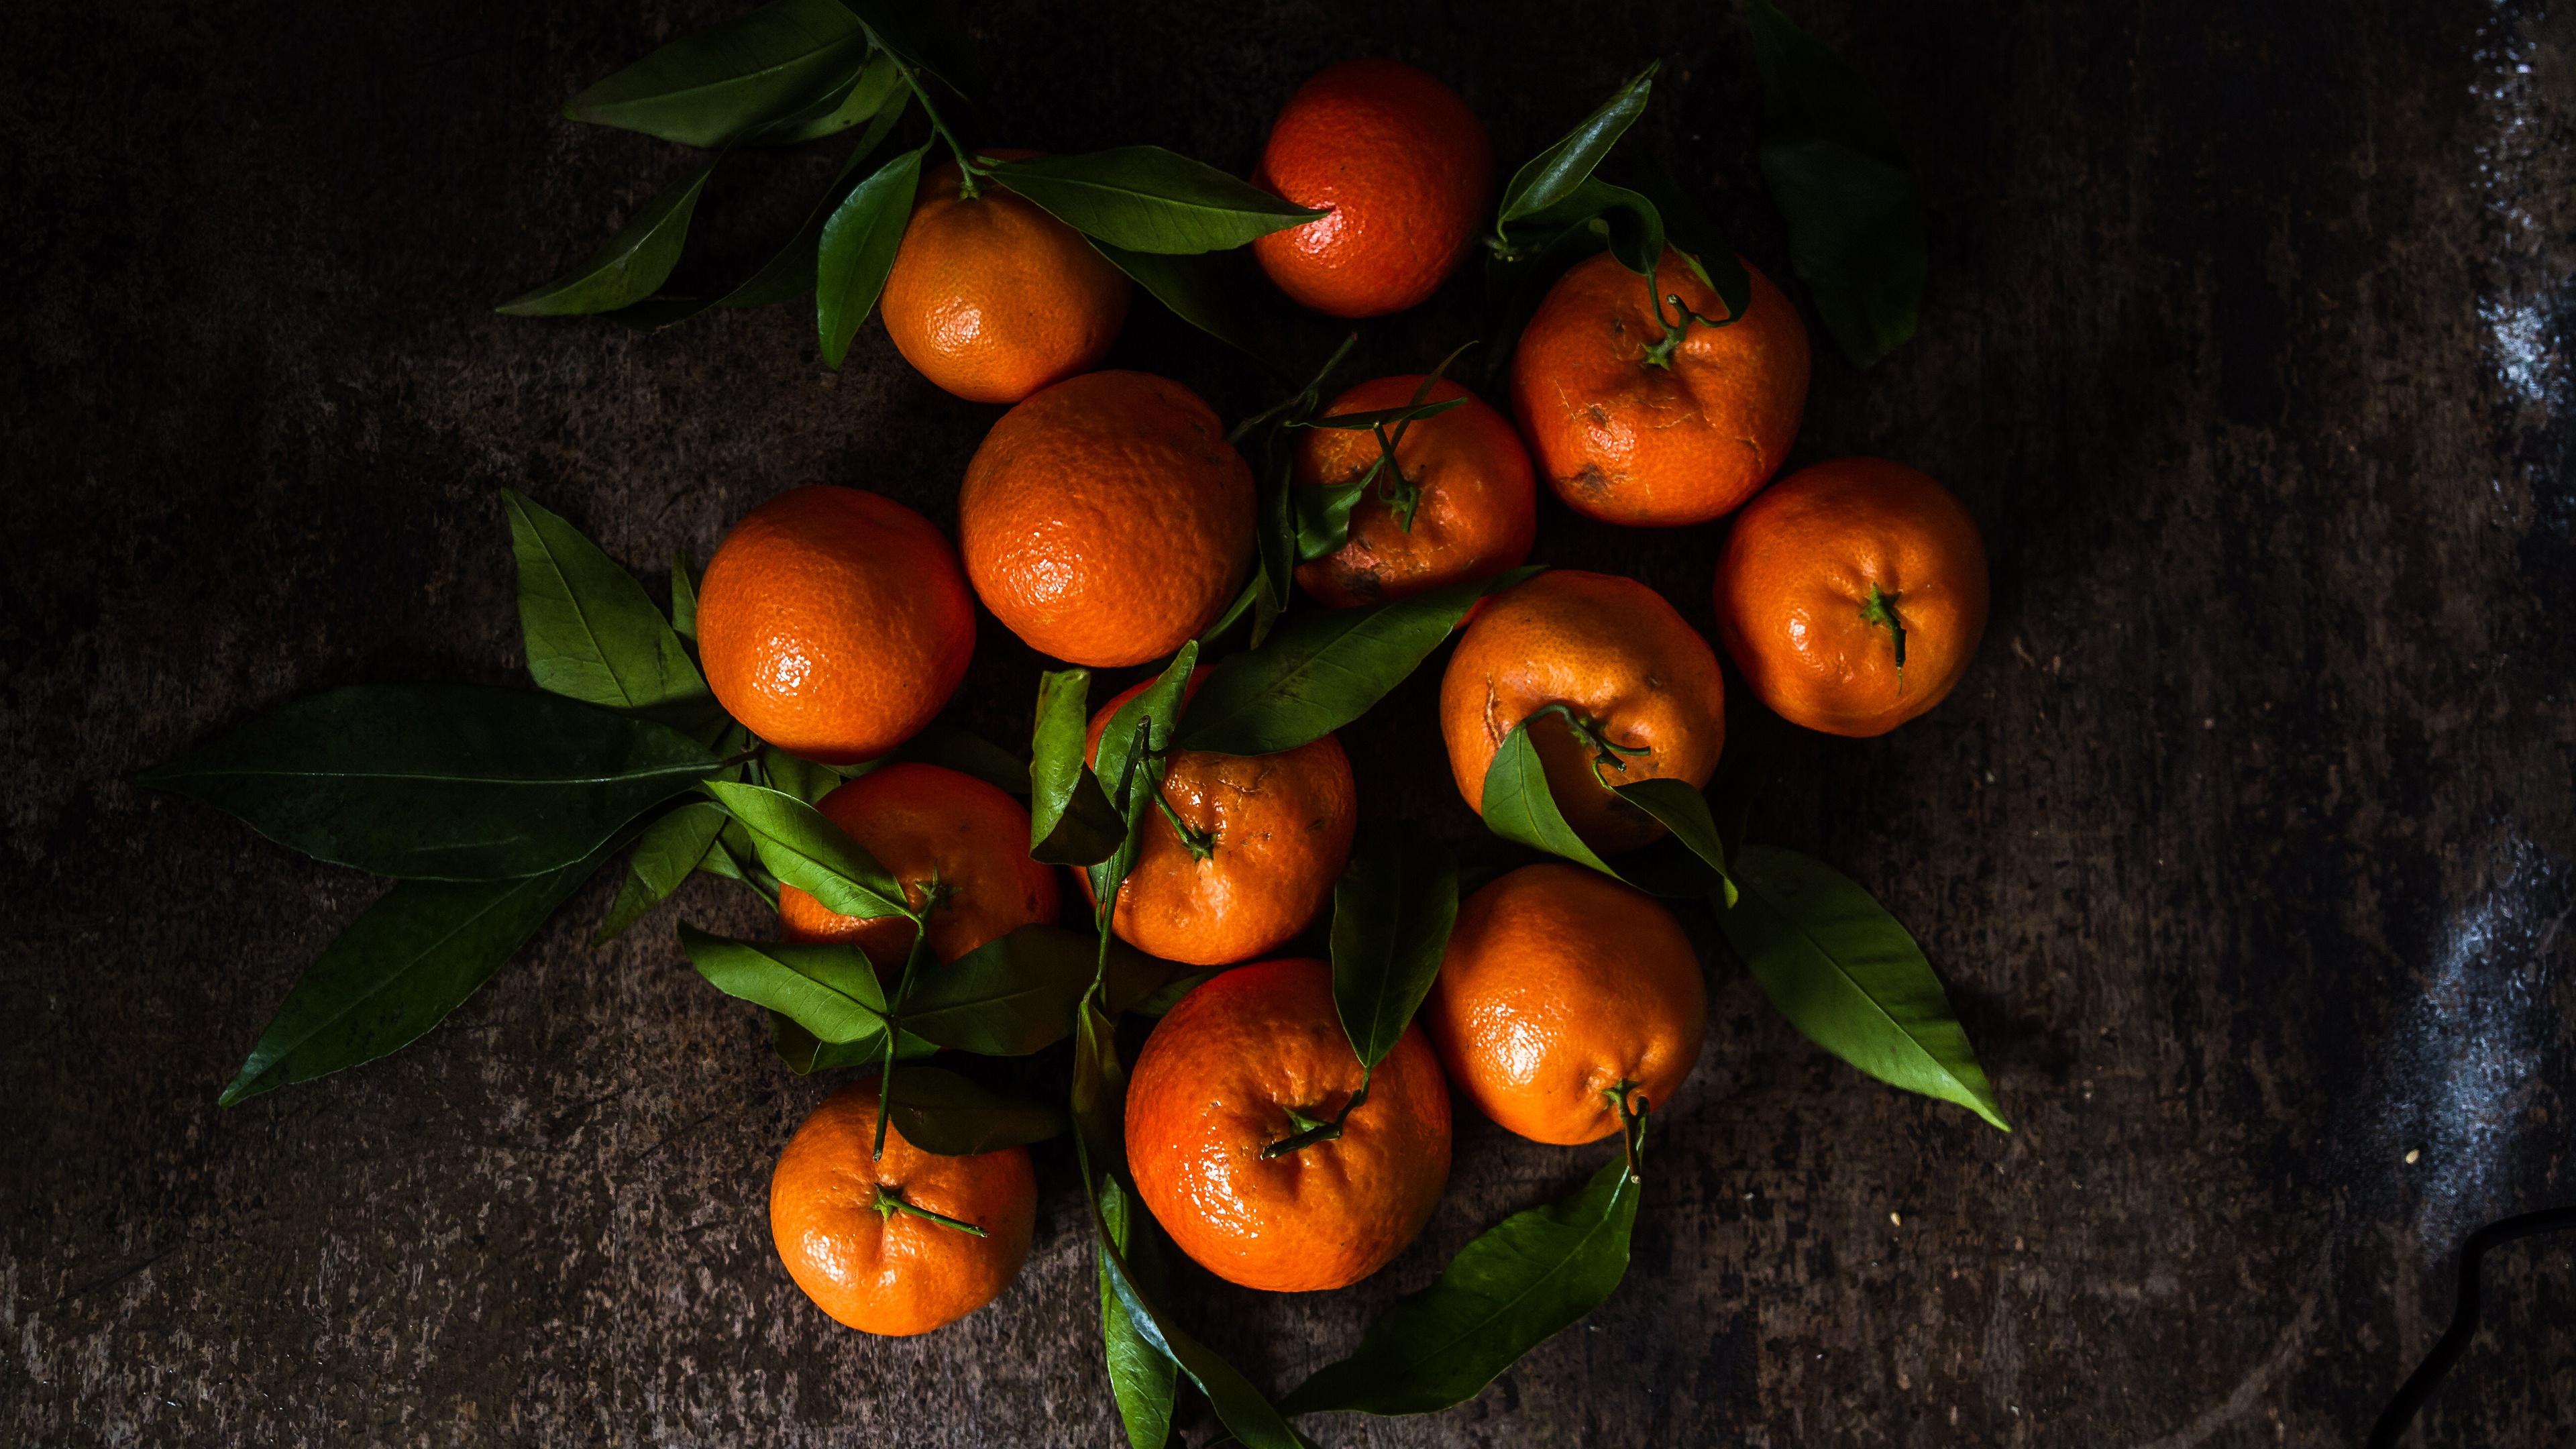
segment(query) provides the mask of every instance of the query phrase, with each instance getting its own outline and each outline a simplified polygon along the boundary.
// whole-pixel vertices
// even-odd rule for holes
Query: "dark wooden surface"
[[[1933,281],[1918,340],[1863,377],[1821,347],[1800,460],[1883,451],[1947,480],[1977,513],[1995,561],[1993,628],[1957,696],[1892,739],[1794,744],[1755,828],[1840,863],[1910,921],[1954,989],[2018,1133],[1863,1081],[1799,1039],[1712,941],[1713,1028],[1697,1075],[1660,1121],[1631,1276],[1610,1305],[1462,1409],[1427,1421],[1317,1421],[1331,1445],[2349,1444],[2439,1330],[2457,1238],[2498,1213],[2572,1200],[2576,720],[2576,8],[2560,0],[2287,6],[2191,0],[2077,7],[1813,0],[1794,11],[1879,81],[1932,194]],[[1038,1247],[1002,1303],[925,1340],[869,1341],[811,1311],[769,1250],[763,1195],[779,1143],[831,1083],[787,1076],[754,1017],[687,969],[670,923],[760,930],[750,899],[706,881],[613,948],[584,947],[603,881],[433,1037],[386,1061],[220,1112],[212,1103],[294,976],[376,888],[126,782],[135,770],[261,708],[342,681],[519,677],[511,573],[495,489],[524,488],[656,580],[675,544],[703,560],[734,516],[792,484],[868,486],[952,523],[955,481],[992,417],[911,375],[872,323],[838,378],[822,369],[801,307],[725,316],[658,337],[492,316],[489,304],[570,264],[685,161],[674,148],[558,120],[564,96],[731,2],[164,5],[14,6],[0,23],[0,409],[6,944],[0,947],[0,1441],[33,1444],[1112,1444],[1089,1261],[1062,1145],[1042,1150]],[[1749,58],[1727,6],[1246,3],[1137,8],[981,2],[966,11],[1010,120],[992,138],[1068,150],[1153,140],[1241,169],[1297,79],[1352,53],[1409,58],[1455,82],[1517,159],[1660,54],[1671,152],[1765,268],[1787,270],[1749,169]],[[1283,1390],[1482,1226],[1574,1183],[1603,1153],[1535,1148],[1463,1115],[1452,1190],[1422,1242],[1373,1280],[1335,1295],[1268,1298],[1185,1277],[1181,1312],[1260,1383]],[[2423,1445],[2537,1445],[2576,1438],[2576,1273],[2563,1238],[2499,1255],[2492,1323],[2426,1421]],[[1492,855],[1439,763],[1430,668],[1347,736],[1369,820],[1414,817]],[[1718,528],[1621,533],[1548,504],[1538,558],[1644,577],[1705,629]],[[1120,358],[1179,375],[1235,415],[1267,399],[1259,379],[1140,306]],[[1473,279],[1365,334],[1357,377],[1422,367],[1478,326]],[[1037,661],[987,619],[960,716],[1000,738],[1021,733]],[[733,245],[794,208],[831,159],[763,159],[705,213]],[[1335,335],[1311,320],[1279,341],[1300,369]]]

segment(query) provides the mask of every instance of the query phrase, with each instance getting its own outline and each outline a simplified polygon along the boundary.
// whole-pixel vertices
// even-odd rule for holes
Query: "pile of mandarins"
[[[1273,1157],[1263,1149],[1336,1114],[1362,1083],[1320,960],[1264,960],[1313,921],[1346,865],[1357,811],[1351,767],[1330,735],[1276,756],[1177,752],[1111,917],[1117,936],[1155,957],[1225,970],[1163,1016],[1133,1067],[1125,1143],[1138,1194],[1185,1253],[1228,1281],[1281,1292],[1342,1287],[1386,1264],[1425,1224],[1449,1172],[1450,1087],[1506,1128],[1541,1143],[1586,1143],[1616,1132],[1633,1099],[1665,1101],[1694,1066],[1706,993],[1693,947],[1657,900],[1586,868],[1541,863],[1505,874],[1462,902],[1431,997],[1336,1140]],[[699,645],[715,696],[757,736],[820,763],[866,762],[894,750],[939,713],[967,669],[977,601],[1037,651],[1080,666],[1125,667],[1167,657],[1218,619],[1255,568],[1255,478],[1214,411],[1178,381],[1097,367],[1125,318],[1130,283],[1068,227],[1006,189],[965,192],[953,165],[925,176],[881,304],[888,332],[912,366],[960,397],[1010,404],[965,471],[955,545],[914,511],[860,489],[810,485],[778,496],[740,520],[714,556],[698,596]],[[1452,381],[1427,393],[1462,405],[1411,423],[1393,452],[1408,515],[1376,489],[1359,498],[1341,550],[1298,567],[1295,580],[1322,607],[1370,605],[1520,566],[1536,544],[1535,479],[1587,517],[1629,527],[1697,525],[1740,510],[1714,571],[1720,640],[1762,702],[1792,722],[1843,736],[1879,735],[1939,703],[1967,667],[1986,620],[1987,564],[1970,515],[1922,472],[1880,458],[1837,458],[1771,483],[1800,426],[1811,360],[1800,313],[1758,270],[1740,319],[1670,250],[1650,288],[1606,253],[1568,271],[1528,323],[1510,363],[1509,418]],[[1534,734],[1555,796],[1574,831],[1603,854],[1649,843],[1664,827],[1602,787],[1592,761],[1612,751],[1626,777],[1709,782],[1724,742],[1723,678],[1711,646],[1655,591],[1627,578],[1554,570],[1489,598],[1464,626],[1441,686],[1441,729],[1461,794],[1478,809],[1489,762],[1516,725],[1546,711],[1565,727]],[[1361,59],[1315,75],[1279,115],[1253,180],[1325,217],[1257,240],[1257,261],[1289,298],[1337,317],[1382,316],[1425,300],[1465,255],[1492,200],[1493,154],[1480,122],[1449,88],[1407,65]],[[1009,1286],[1029,1247],[1036,1189],[1025,1149],[935,1157],[892,1135],[872,1161],[877,1086],[848,1086],[808,1118],[778,1162],[770,1197],[775,1245],[798,1284],[834,1319],[874,1334],[920,1334],[973,1311]],[[909,762],[852,778],[819,805],[904,883],[943,962],[1060,911],[1056,869],[1029,858],[1029,813],[1004,791],[955,771]],[[779,902],[789,940],[853,940],[880,962],[905,958],[913,923],[843,917],[790,886]],[[1303,433],[1295,484],[1345,485],[1379,461],[1368,431]],[[1328,414],[1404,407],[1426,380],[1402,375],[1350,388]],[[1122,695],[1091,721],[1095,748]]]

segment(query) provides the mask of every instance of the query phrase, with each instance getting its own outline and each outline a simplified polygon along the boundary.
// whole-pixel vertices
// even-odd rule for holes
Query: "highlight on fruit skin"
[[[1423,393],[1424,375],[1403,375],[1360,383],[1326,405],[1323,416],[1406,407],[1420,394],[1425,403],[1456,402],[1449,410],[1388,429],[1397,442],[1391,470],[1375,432],[1321,428],[1304,430],[1294,451],[1294,484],[1304,487],[1340,486],[1377,475],[1350,510],[1348,538],[1340,550],[1297,566],[1296,582],[1327,607],[1348,607],[1392,601],[1456,582],[1500,574],[1525,562],[1536,538],[1536,489],[1530,457],[1509,421],[1457,382],[1443,378]]]
[[[1605,251],[1579,263],[1554,284],[1516,343],[1509,382],[1514,412],[1540,472],[1569,508],[1600,521],[1629,526],[1681,526],[1715,520],[1745,503],[1782,464],[1799,429],[1810,378],[1810,343],[1796,308],[1760,270],[1744,262],[1752,287],[1745,315],[1721,327],[1726,307],[1681,253],[1667,247],[1652,285]]]
[[[1055,381],[1097,368],[1122,328],[1133,292],[1129,280],[1078,232],[1023,197],[988,181],[972,197],[962,194],[962,171],[954,160],[926,172],[878,306],[889,336],[903,357],[929,380],[956,396],[977,402],[1016,403]],[[978,154],[1001,162],[1043,154],[1021,149],[988,149]]]
[[[1818,731],[1848,737],[1878,736],[1928,711],[1949,695],[1971,664],[1987,623],[1990,584],[1982,537],[1964,505],[1926,474],[1883,458],[1847,457],[1812,465],[1766,489],[1737,519],[1720,559],[1713,591],[1721,640],[1758,697],[1783,718]]]
[[[1329,67],[1307,80],[1278,115],[1251,181],[1297,204],[1329,212],[1321,219],[1259,237],[1250,244],[1256,259],[1280,290],[1301,304],[1336,317],[1362,318],[1402,311],[1429,298],[1465,255],[1494,200],[1494,154],[1483,124],[1450,87],[1414,67],[1383,59],[1356,59]]]
[[[834,1092],[801,1124],[780,1157],[770,1182],[769,1213],[774,1246],[796,1285],[828,1316],[855,1330],[885,1336],[912,1336],[936,1330],[995,1300],[1016,1278],[1029,1252],[1035,1221],[1035,1176],[1028,1152],[1016,1146],[967,1157],[943,1157],[917,1149],[889,1122],[882,1157],[872,1161],[879,1083],[872,1075]]]
[[[958,498],[960,547],[974,591],[1001,622],[1034,649],[1074,664],[1117,668],[1163,658],[1213,623],[1249,577],[1253,566],[1255,491],[1251,469],[1231,445],[1216,414],[1185,386],[1151,374],[1113,370],[1078,375],[1037,392],[997,420],[970,462]]]
[[[814,805],[847,832],[900,882],[912,907],[926,910],[930,952],[939,963],[953,961],[1022,925],[1055,923],[1061,904],[1056,870],[1028,858],[1029,812],[1012,795],[978,778],[932,764],[906,761],[882,766],[834,788]],[[916,927],[899,914],[866,919],[837,914],[803,889],[783,884],[779,891],[780,938],[790,942],[847,941],[860,947],[882,971],[901,966],[910,951]]]
[[[1221,973],[1188,994],[1158,1023],[1135,1062],[1126,1097],[1125,1142],[1138,1194],[1180,1250],[1218,1276],[1243,1286],[1282,1293],[1346,1287],[1376,1271],[1416,1238],[1440,1198],[1450,1164],[1451,1120],[1446,1084],[1421,1025],[1410,1026],[1370,1077],[1368,1098],[1349,1113],[1340,1137],[1267,1158],[1263,1150],[1341,1112],[1361,1083],[1363,1071],[1335,1012],[1331,966],[1311,958],[1262,962]]]
[[[697,590],[697,635],[705,677],[720,705],[761,740],[820,764],[849,764],[876,758],[910,738],[939,713],[964,677],[975,639],[974,608],[955,550],[937,528],[909,508],[869,491],[810,484],[779,494],[742,517],[719,545]]]

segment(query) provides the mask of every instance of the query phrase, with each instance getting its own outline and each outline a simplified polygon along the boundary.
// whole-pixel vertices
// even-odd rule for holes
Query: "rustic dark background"
[[[2562,924],[2576,895],[2576,7],[2561,0],[2303,5],[2167,0],[2086,6],[1803,0],[1792,11],[1877,79],[1931,192],[1933,279],[1918,339],[1865,376],[1822,349],[1799,460],[1880,451],[1927,468],[1967,499],[1991,541],[1995,616],[1976,669],[1947,705],[1887,740],[1794,743],[1755,829],[1835,860],[1911,922],[1951,984],[2018,1132],[1859,1079],[1783,1025],[1712,939],[1713,1029],[1698,1074],[1660,1121],[1631,1275],[1610,1305],[1459,1410],[1426,1421],[1317,1420],[1332,1445],[2246,1445],[2351,1443],[2447,1317],[2456,1241],[2491,1216],[2576,1199],[2576,981]],[[1088,1257],[1062,1144],[1040,1150],[1043,1218],[1029,1271],[1001,1304],[924,1340],[869,1341],[809,1308],[771,1254],[762,1203],[775,1150],[830,1083],[787,1076],[754,1017],[688,970],[670,923],[759,930],[749,897],[704,881],[611,949],[584,946],[605,879],[433,1037],[386,1061],[220,1112],[213,1101],[297,972],[378,888],[127,783],[137,769],[272,704],[340,682],[520,677],[500,486],[526,489],[653,579],[765,496],[807,481],[872,487],[952,522],[954,484],[995,409],[954,401],[909,373],[872,322],[840,376],[822,370],[803,307],[721,316],[658,336],[493,316],[490,305],[572,263],[686,161],[674,147],[559,120],[567,95],[733,0],[179,3],[12,6],[0,21],[0,405],[6,944],[0,947],[0,1440],[32,1444],[1112,1444]],[[1666,60],[1653,136],[1776,277],[1787,268],[1749,163],[1754,88],[1739,23],[1718,5],[1208,3],[1096,8],[981,0],[963,11],[1004,106],[988,138],[1068,150],[1153,140],[1241,169],[1298,79],[1354,53],[1414,60],[1457,85],[1517,160],[1653,55]],[[1181,1312],[1260,1383],[1283,1390],[1484,1225],[1575,1183],[1603,1151],[1540,1149],[1464,1117],[1452,1190],[1422,1244],[1352,1291],[1284,1299],[1184,1278]],[[2538,1445],[2576,1438],[2576,1265],[2545,1238],[2499,1255],[2490,1325],[2424,1422],[2422,1445]],[[1438,761],[1430,668],[1347,736],[1371,820],[1410,816],[1492,856]],[[1643,576],[1701,626],[1721,527],[1623,533],[1548,503],[1539,558]],[[1233,415],[1268,399],[1261,379],[1141,304],[1120,358],[1184,378]],[[834,164],[829,147],[749,165],[701,211],[722,248],[755,240]],[[1356,378],[1421,367],[1478,327],[1472,277],[1413,315],[1367,325]],[[1000,738],[1021,735],[1036,661],[988,619],[958,716]],[[1308,367],[1335,334],[1312,319],[1278,335],[1283,362]]]

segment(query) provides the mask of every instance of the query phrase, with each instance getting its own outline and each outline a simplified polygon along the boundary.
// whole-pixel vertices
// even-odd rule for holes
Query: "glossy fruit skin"
[[[1878,457],[1850,457],[1807,467],[1763,492],[1736,521],[1720,559],[1714,592],[1721,641],[1757,695],[1782,717],[1820,732],[1851,737],[1878,736],[1931,709],[1954,688],[1972,661],[1987,622],[1990,584],[1982,538],[1967,509],[1928,475]],[[1872,587],[1895,600],[1894,617],[1905,630],[1905,665],[1899,674],[1891,629],[1866,617]]]
[[[1424,401],[1465,400],[1449,411],[1410,423],[1395,451],[1403,476],[1421,490],[1408,532],[1375,484],[1353,504],[1348,543],[1334,553],[1298,566],[1294,577],[1308,593],[1331,608],[1395,600],[1459,581],[1498,574],[1525,562],[1536,537],[1535,480],[1527,453],[1508,420],[1456,382],[1442,379]],[[1383,454],[1374,433],[1312,428],[1301,433],[1294,458],[1294,481],[1303,486],[1341,485],[1360,479]],[[1425,378],[1415,375],[1376,379],[1345,392],[1324,410],[1325,416],[1407,406]]]
[[[1451,1081],[1484,1113],[1505,1128],[1533,1141],[1573,1146],[1617,1132],[1621,1122],[1608,1092],[1624,1080],[1655,1109],[1664,1106],[1695,1065],[1706,1027],[1706,990],[1696,953],[1670,913],[1654,898],[1584,867],[1550,861],[1510,872],[1463,901],[1422,1019]]]
[[[791,1276],[818,1308],[848,1327],[883,1336],[915,1336],[943,1326],[991,1302],[1013,1283],[1029,1252],[1035,1220],[1035,1173],[1025,1148],[1013,1147],[970,1157],[941,1157],[914,1148],[889,1122],[883,1157],[871,1163],[878,1088],[873,1078],[841,1088],[814,1110],[790,1140],[773,1173],[768,1206],[774,1245]],[[900,1212],[885,1216],[873,1204],[881,1183],[919,1207],[983,1227],[982,1238]]]
[[[1751,296],[1744,319],[1721,328],[1690,324],[1668,368],[1646,362],[1647,348],[1665,335],[1652,314],[1645,280],[1605,252],[1578,264],[1555,284],[1521,336],[1512,363],[1511,402],[1540,472],[1569,507],[1599,521],[1632,526],[1677,526],[1711,521],[1742,505],[1779,468],[1797,434],[1808,387],[1811,357],[1804,324],[1788,299],[1750,262]],[[1692,311],[1715,319],[1726,310],[1680,255],[1668,248],[1658,269],[1654,297],[1678,294]]]
[[[1374,1072],[1367,1101],[1350,1114],[1341,1138],[1263,1161],[1262,1149],[1297,1132],[1289,1108],[1321,1121],[1337,1114],[1361,1081],[1361,1069],[1334,1011],[1329,965],[1291,958],[1227,970],[1191,992],[1157,1024],[1135,1064],[1126,1099],[1126,1148],[1139,1195],[1180,1249],[1228,1282],[1270,1291],[1297,1292],[1341,1288],[1373,1273],[1419,1235],[1444,1187],[1450,1162],[1451,1110],[1439,1065],[1420,1025],[1410,1026]]]
[[[1015,798],[993,785],[956,771],[913,761],[881,767],[831,790],[816,807],[860,843],[901,882],[913,907],[923,906],[935,881],[943,898],[929,913],[929,949],[940,963],[954,960],[1024,924],[1056,922],[1061,907],[1056,871],[1028,858],[1029,814]],[[858,945],[881,970],[900,967],[909,951],[916,928],[901,916],[866,919],[839,915],[798,887],[782,885],[778,900],[781,940],[792,942],[843,940]]]
[[[1260,757],[1181,750],[1171,754],[1162,788],[1165,799],[1185,825],[1214,837],[1210,858],[1197,860],[1168,819],[1156,810],[1145,824],[1137,859],[1120,891],[1112,928],[1118,937],[1156,957],[1201,966],[1240,962],[1277,948],[1300,932],[1328,900],[1346,864],[1355,829],[1357,792],[1347,758],[1335,737],[1328,735],[1292,750]],[[1101,735],[1118,708],[1152,684],[1150,678],[1109,701],[1089,722],[1087,759],[1095,763]],[[1193,695],[1208,671],[1202,666],[1189,679],[1184,698]],[[1096,901],[1086,876],[1081,879],[1086,898]]]
[[[1404,310],[1432,296],[1469,247],[1492,201],[1494,165],[1491,143],[1481,122],[1449,86],[1410,66],[1382,59],[1358,59],[1331,66],[1308,80],[1277,116],[1252,183],[1329,216],[1254,239],[1253,256],[1284,293],[1304,305],[1340,318],[1372,317]]]
[[[856,763],[884,754],[931,722],[962,680],[974,647],[973,602],[949,541],[921,515],[875,493],[813,484],[782,493],[741,518],[719,546],[698,589],[697,629],[704,673],[719,703],[759,738],[804,758],[830,764]]]
[[[907,361],[938,387],[975,402],[1016,403],[1052,383],[1099,366],[1120,332],[1131,298],[1130,280],[1075,231],[1026,199],[988,182],[970,200],[959,193],[960,170],[953,160],[926,173],[879,305],[890,337]],[[1038,152],[996,149],[980,153],[1003,161],[1035,156]]]
[[[1249,577],[1253,565],[1255,504],[1252,474],[1209,407],[1179,383],[1137,372],[1105,371],[1069,378],[1021,402],[994,425],[969,465],[959,496],[960,541],[968,576],[988,609],[1032,648],[1072,663],[1097,667],[1128,666],[1168,655],[1215,620]]]
[[[1485,775],[1497,750],[1521,719],[1558,702],[1597,726],[1611,744],[1646,752],[1619,756],[1624,769],[1601,768],[1614,785],[1663,776],[1703,787],[1714,772],[1725,739],[1723,674],[1710,647],[1658,593],[1633,579],[1553,569],[1489,599],[1463,633],[1444,675],[1440,708],[1443,734],[1460,795],[1481,814]],[[1605,789],[1593,775],[1594,751],[1553,715],[1530,730],[1556,801],[1576,835],[1604,855],[1634,849],[1663,836],[1665,827]]]

